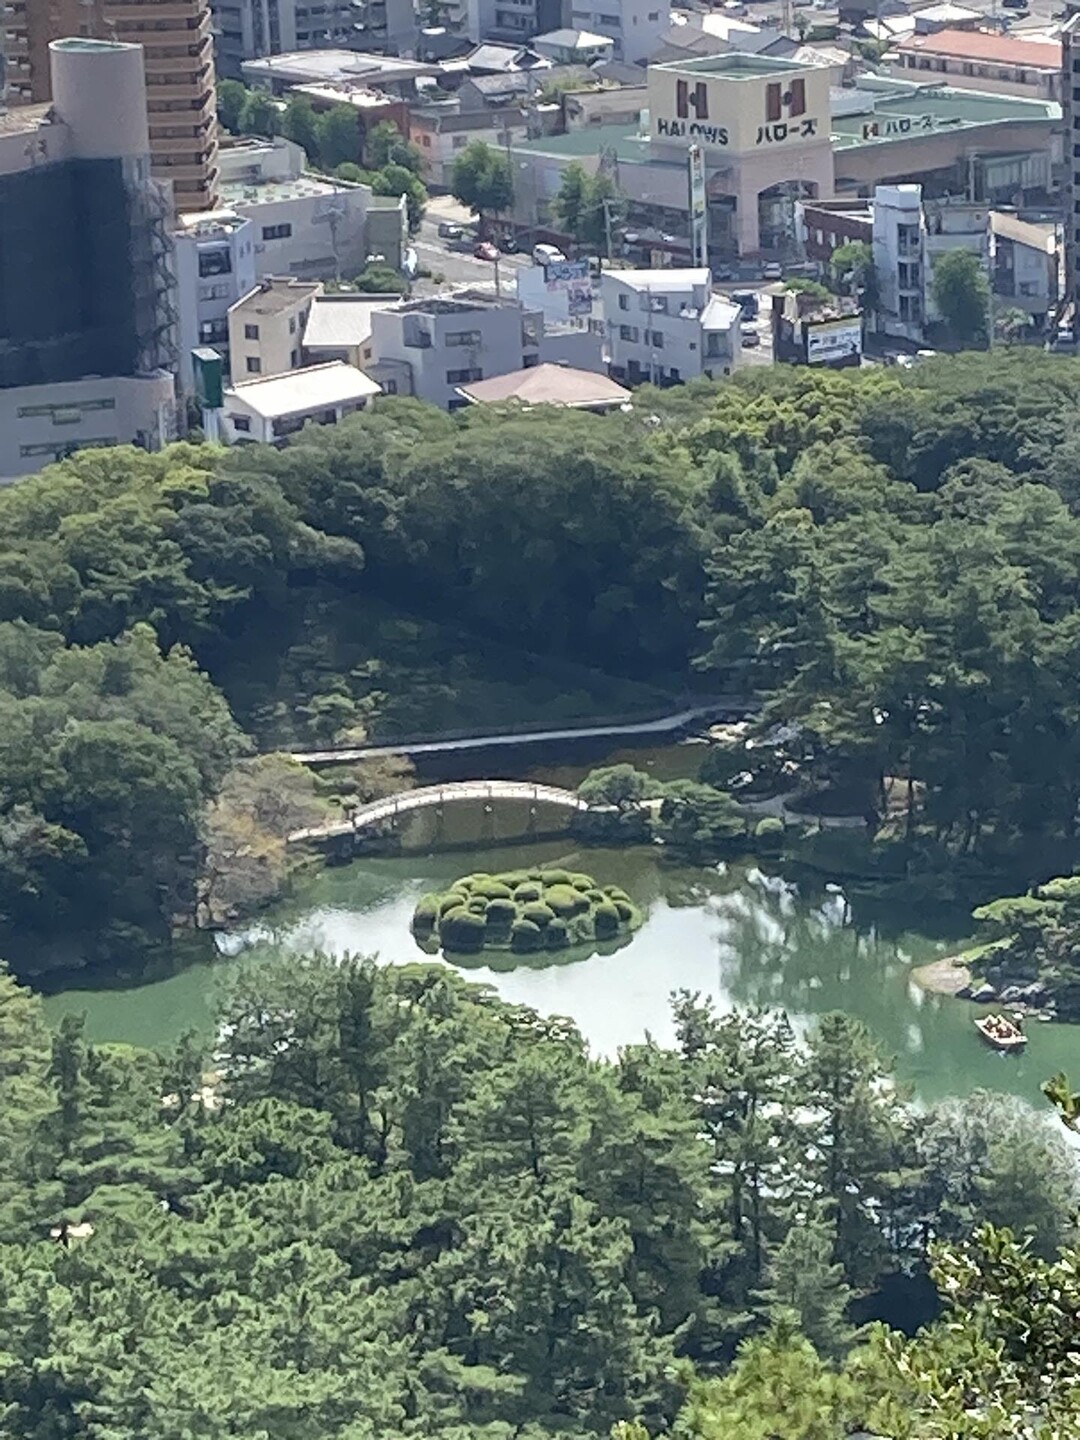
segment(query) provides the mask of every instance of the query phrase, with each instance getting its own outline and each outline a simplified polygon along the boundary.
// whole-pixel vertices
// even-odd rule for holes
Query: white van
[[[566,261],[566,256],[555,246],[543,243],[534,245],[532,252],[532,258],[535,265],[545,265]]]

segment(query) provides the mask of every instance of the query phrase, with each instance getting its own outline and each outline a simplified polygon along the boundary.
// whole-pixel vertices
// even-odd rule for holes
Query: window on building
[[[250,417],[240,415],[230,414],[229,417],[230,422],[235,430],[242,433],[250,433],[251,427]]]
[[[975,74],[974,67],[970,62],[964,62],[961,67],[961,73],[966,76],[972,77]]]
[[[467,346],[475,346],[481,343],[481,332],[477,330],[469,330],[457,332],[448,332],[445,337],[445,342],[448,347]]]
[[[599,16],[599,23],[604,26],[615,29],[621,29],[621,17],[617,15],[605,14],[601,13]]]
[[[291,368],[298,368],[300,364],[300,354],[298,349],[294,348],[291,352],[290,357]]]
[[[422,148],[431,148],[431,135],[424,133],[421,138]]]
[[[654,12],[649,12],[647,17],[650,22],[655,22],[659,21],[660,15],[660,11],[652,11]]]
[[[628,342],[635,343],[639,340],[639,334],[638,327],[627,325],[620,325],[619,330],[620,339]]]
[[[296,316],[290,316],[289,321],[289,332],[291,336],[296,333]]]
[[[244,329],[244,335],[245,339],[257,341],[260,337],[260,332],[258,324],[245,324]]]
[[[200,343],[204,345],[213,345],[228,344],[228,323],[226,319],[218,319],[200,323],[199,334]]]
[[[290,223],[283,223],[262,227],[262,237],[263,241],[277,240],[290,238],[292,234],[292,227]]]
[[[669,379],[674,382],[679,382],[681,379],[681,373],[679,369],[675,367],[671,367],[668,373]]]
[[[451,145],[453,150],[460,150],[464,148],[468,142],[469,136],[458,134],[452,137]]]
[[[630,307],[629,304],[629,297],[624,293],[620,293],[618,299],[619,308],[624,311],[628,311]]]
[[[247,373],[254,374],[261,373],[261,361],[259,357],[250,356],[246,358],[246,367]]]
[[[480,380],[484,377],[481,368],[469,368],[463,369],[447,370],[446,375],[446,384],[458,385]]]
[[[384,394],[395,395],[398,393],[398,385],[396,380],[388,379],[383,382],[381,387]]]
[[[199,251],[198,268],[200,278],[204,278],[232,273],[231,254],[227,248]]]
[[[660,349],[664,348],[664,337],[662,332],[653,330],[655,331],[648,332],[648,339],[650,344],[655,348]]]

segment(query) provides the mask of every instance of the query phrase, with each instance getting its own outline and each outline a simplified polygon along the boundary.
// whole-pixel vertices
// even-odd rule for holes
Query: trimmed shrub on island
[[[476,954],[486,949],[501,949],[523,954],[617,940],[639,927],[642,917],[624,890],[617,886],[600,887],[591,876],[558,868],[508,872],[497,875],[477,873],[456,880],[447,892],[422,896],[413,910],[412,932],[425,947],[438,947],[448,954]]]

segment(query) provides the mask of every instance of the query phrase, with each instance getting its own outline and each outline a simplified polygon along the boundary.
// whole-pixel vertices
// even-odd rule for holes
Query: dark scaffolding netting
[[[61,383],[92,374],[130,375],[137,371],[138,345],[132,277],[133,245],[131,203],[119,160],[78,160],[32,168],[0,179],[0,388]]]

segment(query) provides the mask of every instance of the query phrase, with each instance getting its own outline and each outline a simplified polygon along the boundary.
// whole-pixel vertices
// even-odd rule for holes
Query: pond
[[[1027,1053],[1015,1058],[990,1051],[975,1032],[970,1004],[923,993],[909,978],[912,967],[958,947],[967,936],[964,913],[915,914],[886,900],[851,898],[821,878],[782,874],[764,864],[672,865],[655,846],[629,849],[580,848],[569,839],[449,853],[367,858],[306,876],[290,899],[245,933],[221,938],[219,957],[135,988],[63,992],[44,1002],[52,1020],[68,1010],[85,1010],[90,1038],[152,1045],[171,1041],[188,1028],[209,1035],[216,993],[243,957],[260,964],[286,964],[304,950],[376,954],[387,964],[426,960],[408,926],[416,899],[466,873],[555,864],[591,873],[601,885],[622,884],[645,915],[644,924],[623,947],[608,955],[580,953],[519,957],[504,953],[461,962],[470,978],[494,985],[505,999],[574,1018],[596,1053],[609,1055],[649,1033],[664,1044],[674,1039],[668,996],[683,988],[710,996],[721,1009],[754,1004],[785,1008],[800,1028],[825,1011],[842,1008],[860,1017],[897,1061],[898,1074],[924,1103],[981,1087],[1014,1093],[1038,1104],[1040,1082],[1058,1069],[1077,1070],[1080,1028],[1032,1023]]]

